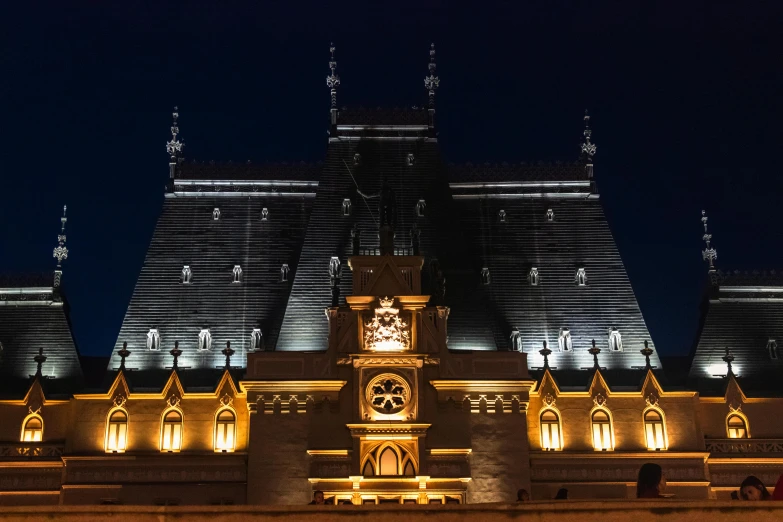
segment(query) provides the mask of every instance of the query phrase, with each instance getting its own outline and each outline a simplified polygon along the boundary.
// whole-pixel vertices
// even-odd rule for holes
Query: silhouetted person
[[[529,492],[525,489],[519,489],[517,493],[517,502],[526,502],[530,500]]]
[[[648,499],[655,498],[665,498],[660,494],[665,490],[666,484],[666,480],[661,467],[653,463],[646,463],[640,468],[637,483],[637,492],[636,497]]]
[[[556,500],[567,500],[568,498],[568,489],[564,488],[560,488],[554,498]]]
[[[325,505],[325,501],[324,494],[321,490],[316,490],[313,495],[313,499],[310,503],[310,505]]]
[[[755,476],[748,476],[742,483],[740,487],[740,497],[744,500],[752,501],[767,500],[771,500],[772,495],[768,491],[760,479]]]

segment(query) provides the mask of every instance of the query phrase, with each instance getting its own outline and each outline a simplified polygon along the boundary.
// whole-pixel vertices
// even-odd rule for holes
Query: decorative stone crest
[[[233,404],[233,397],[227,393],[223,393],[225,394],[220,398],[220,403],[224,406],[229,406]]]
[[[113,404],[117,407],[123,407],[127,401],[127,397],[122,393],[119,393],[113,397]]]
[[[402,351],[410,349],[410,325],[399,316],[400,309],[393,307],[394,299],[386,297],[379,299],[380,307],[374,309],[374,317],[364,324],[364,335],[365,349],[375,351]]]
[[[651,392],[645,397],[645,401],[648,406],[657,406],[659,401],[659,398],[656,393],[652,392]]]
[[[171,394],[167,400],[167,404],[168,403],[170,407],[176,407],[180,404],[181,400],[179,396],[173,393]]]
[[[599,392],[593,398],[594,404],[598,407],[604,407],[606,404],[607,399],[605,395],[604,394]]]
[[[556,401],[556,399],[551,393],[547,393],[543,398],[545,405],[550,406],[550,407],[555,405]]]
[[[410,387],[405,379],[399,375],[390,373],[385,373],[376,377],[369,382],[366,388],[366,397],[367,401],[374,410],[383,414],[394,414],[404,409],[408,405],[411,398],[411,392]]]

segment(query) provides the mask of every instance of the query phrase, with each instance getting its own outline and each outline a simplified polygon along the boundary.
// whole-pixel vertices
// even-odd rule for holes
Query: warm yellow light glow
[[[541,415],[541,440],[542,448],[546,450],[558,450],[562,449],[562,441],[560,431],[560,426],[558,414],[552,410],[545,410]]]
[[[649,410],[644,415],[645,430],[647,446],[649,450],[654,450],[654,451],[666,449],[665,429],[662,416],[657,410]]]
[[[593,439],[594,449],[600,451],[613,450],[612,433],[612,428],[611,421],[608,414],[604,411],[600,410],[596,410],[592,416]]]
[[[107,425],[106,442],[106,452],[124,452],[127,447],[127,433],[128,421],[127,414],[121,410],[116,410],[110,414]]]
[[[747,426],[745,419],[738,414],[731,414],[727,420],[727,430],[729,438],[749,438]]]
[[[38,442],[42,441],[43,425],[42,419],[36,415],[31,415],[24,421],[21,440],[24,442]]]
[[[381,440],[411,440],[414,438],[410,435],[367,435],[363,438],[368,441]]]
[[[215,452],[232,452],[235,448],[236,418],[233,412],[229,409],[224,409],[219,412],[216,419],[215,430]]]
[[[161,450],[172,452],[181,450],[182,444],[182,437],[183,425],[182,416],[177,410],[170,410],[165,414],[162,425],[161,442]]]

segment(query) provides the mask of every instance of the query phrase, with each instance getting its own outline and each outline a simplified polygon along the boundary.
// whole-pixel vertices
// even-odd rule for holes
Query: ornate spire
[[[47,360],[47,357],[43,355],[43,347],[40,347],[37,355],[33,358],[37,365],[37,368],[35,376],[41,379],[42,375],[42,367],[43,363]]]
[[[587,110],[585,110],[584,120],[585,126],[583,133],[584,141],[581,145],[581,152],[583,157],[590,163],[592,163],[592,158],[596,151],[596,145],[591,142],[591,138],[592,132],[589,125],[590,117]]]
[[[594,370],[598,370],[601,369],[598,360],[598,356],[601,352],[601,349],[597,347],[594,339],[593,338],[591,347],[588,351],[593,357],[594,366],[593,367]]]
[[[175,347],[169,352],[173,357],[173,363],[172,370],[177,372],[178,368],[178,357],[182,355],[183,351],[179,349],[179,342],[175,340]]]
[[[226,360],[225,365],[225,369],[228,370],[232,367],[230,365],[230,360],[231,356],[236,352],[234,350],[230,348],[230,341],[226,341],[226,348],[225,348],[220,352],[225,356]]]
[[[703,259],[704,260],[709,262],[709,268],[708,272],[711,278],[714,281],[716,273],[716,269],[713,262],[717,259],[717,252],[715,248],[711,247],[710,242],[711,242],[712,234],[708,233],[708,218],[706,214],[706,211],[702,210],[702,215],[701,219],[704,229],[703,239],[707,247],[702,251]]]
[[[333,43],[330,43],[330,56],[329,67],[331,71],[330,75],[326,77],[326,86],[330,89],[331,105],[330,111],[331,115],[331,125],[334,126],[337,124],[337,88],[340,84],[340,79],[336,72],[337,63],[334,54],[336,48]]]
[[[178,126],[178,107],[175,106],[172,114],[173,122],[171,127],[172,139],[166,143],[166,150],[170,156],[170,160],[169,164],[170,168],[170,177],[174,179],[175,175],[176,166],[178,162],[178,154],[181,153],[184,147],[184,143],[178,140],[179,129]]]
[[[547,346],[547,342],[543,340],[543,349],[539,350],[539,352],[544,358],[544,365],[543,369],[550,369],[549,364],[548,357],[552,352]]]
[[[428,92],[429,127],[434,129],[435,123],[435,92],[439,86],[439,77],[435,75],[436,71],[436,67],[435,56],[436,52],[434,43],[432,43],[429,51],[430,59],[428,66],[428,71],[429,75],[424,77],[424,85]]]
[[[121,359],[119,370],[122,371],[126,370],[125,365],[125,360],[131,353],[127,348],[127,342],[123,342],[123,346],[122,349],[117,352]]]
[[[62,273],[62,261],[68,257],[68,250],[65,244],[66,241],[65,228],[67,221],[66,212],[67,206],[63,205],[63,215],[61,218],[61,230],[58,236],[58,246],[53,249],[53,256],[57,261],[57,266],[54,273],[54,288],[59,287],[61,283]]]
[[[734,375],[732,367],[732,362],[734,361],[734,357],[728,347],[725,348],[725,355],[721,358],[727,365],[727,377]]]
[[[650,362],[650,357],[653,353],[653,351],[648,345],[648,341],[644,340],[644,348],[639,352],[645,356],[645,370],[649,370],[652,369],[651,360]]]

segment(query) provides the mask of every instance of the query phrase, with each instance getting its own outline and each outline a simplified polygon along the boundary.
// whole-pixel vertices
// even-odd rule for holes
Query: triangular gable
[[[130,388],[126,379],[123,371],[121,369],[117,374],[114,380],[107,393],[108,397],[114,397],[115,395],[124,393],[126,398],[130,392]]]
[[[652,370],[648,370],[643,384],[641,389],[642,395],[649,404],[655,405],[663,394],[663,390],[659,382],[655,376]]]
[[[742,405],[748,400],[735,376],[731,373],[726,384],[726,390],[724,396],[726,403],[732,411],[736,411],[741,410]]]
[[[594,397],[598,394],[608,395],[610,393],[610,389],[602,374],[600,370],[596,370],[594,374],[590,384],[588,388],[590,395]]]
[[[39,377],[36,376],[30,386],[23,400],[23,403],[28,406],[29,413],[38,413],[45,404],[46,400],[45,394]]]
[[[544,374],[541,379],[538,389],[539,396],[543,397],[548,394],[552,395],[553,397],[557,397],[561,392],[558,386],[556,381],[551,373],[548,368],[544,370]]]
[[[381,261],[373,270],[373,275],[365,286],[362,291],[362,295],[388,296],[411,295],[413,291],[403,277],[401,271],[393,261],[391,256],[383,256]]]
[[[184,388],[176,371],[172,371],[170,376],[166,384],[162,390],[162,395],[165,397],[173,395],[177,395],[181,399],[185,393]]]

